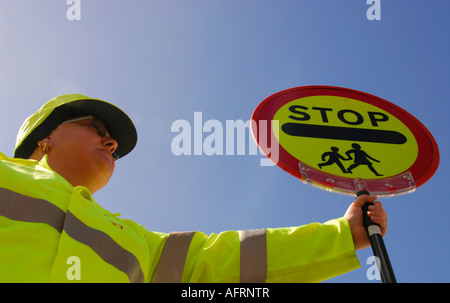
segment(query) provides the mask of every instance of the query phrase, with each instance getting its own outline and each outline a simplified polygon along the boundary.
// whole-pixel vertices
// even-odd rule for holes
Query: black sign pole
[[[383,283],[397,283],[394,273],[384,242],[379,225],[373,222],[372,221],[367,214],[368,207],[374,203],[368,202],[362,207],[363,215],[363,224],[368,234],[373,252],[376,258],[376,263],[379,259],[379,263],[378,265]],[[371,195],[368,191],[363,190],[356,193],[358,197],[364,194]]]

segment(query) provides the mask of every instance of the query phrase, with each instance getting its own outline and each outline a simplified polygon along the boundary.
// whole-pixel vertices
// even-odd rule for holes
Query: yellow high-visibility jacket
[[[106,210],[96,203],[87,188],[80,186],[74,187],[49,167],[46,156],[39,162],[34,160],[12,159],[0,153],[0,282],[264,282],[318,282],[360,267],[355,251],[348,221],[343,218],[329,221],[323,224],[315,223],[297,227],[231,231],[208,235],[200,232],[181,232],[165,233],[149,231],[131,220],[122,219]]]

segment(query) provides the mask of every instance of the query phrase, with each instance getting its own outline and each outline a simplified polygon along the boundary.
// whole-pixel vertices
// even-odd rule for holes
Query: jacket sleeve
[[[255,230],[231,231],[208,235],[200,232],[182,232],[166,234],[165,242],[159,250],[156,257],[152,282],[228,282],[232,283],[241,282],[319,282],[358,268],[360,265],[356,255],[350,230],[347,219],[340,218],[323,223],[314,223],[297,227],[259,229]]]

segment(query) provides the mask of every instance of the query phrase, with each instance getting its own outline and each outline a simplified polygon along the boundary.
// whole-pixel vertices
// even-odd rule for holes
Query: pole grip
[[[366,202],[362,208],[363,214],[363,224],[369,237],[372,248],[374,254],[380,261],[379,267],[381,276],[384,283],[396,283],[396,279],[384,242],[381,231],[380,226],[372,221],[368,215],[367,216],[368,207],[374,203],[370,202]],[[370,195],[368,191],[363,190],[356,193],[357,197],[365,194]]]
[[[363,216],[363,225],[369,235],[369,236],[374,233],[377,233],[377,230],[379,230],[381,235],[381,233],[380,226],[376,223],[373,222],[367,214],[369,206],[375,204],[371,202],[367,202],[362,206]],[[369,195],[371,194],[367,191],[362,190],[362,191],[357,192],[357,197],[358,197],[365,194]],[[373,226],[375,227],[370,227]]]

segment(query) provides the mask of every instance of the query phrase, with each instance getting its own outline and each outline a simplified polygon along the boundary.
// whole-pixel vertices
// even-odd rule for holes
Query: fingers
[[[387,214],[385,210],[383,208],[381,203],[377,201],[373,203],[375,204],[369,206],[368,209],[369,209],[368,214],[372,221],[376,223],[385,223],[387,220]]]
[[[369,202],[374,202],[377,198],[378,197],[374,195],[368,196],[370,195],[362,195],[358,197],[357,197],[354,202],[356,206],[361,207],[366,203]]]
[[[377,201],[376,200],[372,206],[371,204],[368,208],[368,212],[367,214],[372,221],[373,222],[379,224],[381,228],[382,234],[385,235],[387,227],[387,214],[385,210],[384,210],[381,202]]]
[[[355,206],[360,207],[364,206],[364,204],[368,202],[373,204],[368,207],[368,212],[367,214],[372,221],[372,222],[376,223],[380,226],[383,237],[387,231],[387,214],[383,207],[382,203],[376,200],[377,196],[362,195],[357,197],[354,203]]]

